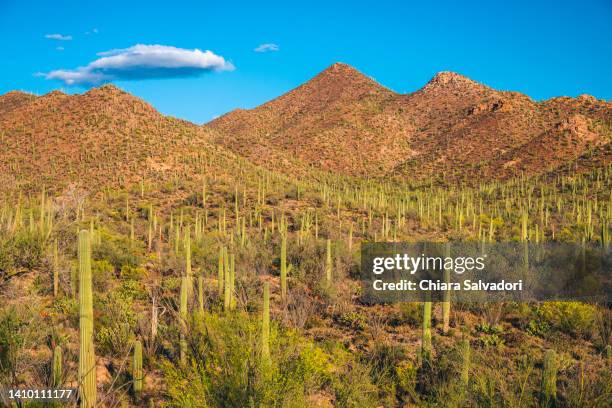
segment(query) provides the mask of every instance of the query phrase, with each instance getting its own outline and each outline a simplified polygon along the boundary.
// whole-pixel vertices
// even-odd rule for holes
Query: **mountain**
[[[0,96],[0,117],[1,117],[29,102],[36,98],[35,95],[18,91],[12,91]]]
[[[162,179],[187,172],[189,168],[221,148],[208,143],[209,137],[206,130],[191,123],[162,115],[147,103],[111,85],[105,85],[82,94],[70,95],[55,91],[39,97],[14,93],[10,93],[0,97],[0,179],[0,185],[27,189],[35,184],[42,184],[56,188],[73,183],[89,188],[136,183],[143,177]]]
[[[517,92],[498,91],[453,72],[439,72],[422,88],[410,94],[398,94],[382,86],[346,64],[336,63],[303,85],[271,101],[253,109],[233,111],[205,125],[215,136],[216,142],[249,159],[271,168],[292,168],[309,167],[356,176],[392,176],[402,179],[479,179],[484,177],[505,178],[521,173],[536,174],[552,170],[592,150],[609,143],[612,124],[612,103],[585,96],[574,98],[563,97],[539,102]]]
[[[413,127],[408,117],[395,114],[398,108],[397,95],[346,64],[337,63],[329,67],[311,80],[282,96],[251,110],[237,110],[218,118],[205,126],[216,133],[215,141],[243,156],[272,168],[284,168],[294,161],[305,165],[348,174],[381,174],[392,169],[411,153],[408,141]]]
[[[421,89],[409,94],[395,93],[346,64],[336,63],[299,87],[254,109],[233,111],[203,126],[162,115],[147,103],[111,85],[94,88],[82,94],[67,95],[57,90],[39,97],[21,92],[10,92],[0,97],[0,190],[9,186],[23,190],[41,184],[58,188],[72,184],[93,187],[132,185],[144,178],[167,180],[176,175],[225,174],[227,166],[260,165],[292,175],[307,176],[316,171],[363,177],[389,177],[404,181],[475,181],[506,178],[522,173],[529,175],[560,172],[572,168],[585,170],[611,164],[612,103],[585,95],[575,98],[563,97],[537,102],[518,92],[498,91],[455,73],[439,72]]]

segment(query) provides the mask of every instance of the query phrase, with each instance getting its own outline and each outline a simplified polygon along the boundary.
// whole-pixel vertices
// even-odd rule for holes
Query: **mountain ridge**
[[[0,149],[0,166],[7,183],[16,178],[49,180],[62,173],[67,181],[83,179],[103,183],[103,178],[138,180],[139,174],[151,171],[165,173],[184,170],[180,156],[192,157],[213,150],[243,157],[257,165],[291,174],[308,175],[313,170],[363,177],[392,177],[398,180],[439,180],[448,182],[542,174],[566,167],[569,162],[590,160],[601,165],[610,164],[609,145],[612,126],[612,103],[586,95],[536,101],[518,92],[497,90],[454,72],[441,71],[417,91],[404,94],[394,92],[347,64],[335,63],[296,88],[255,108],[235,110],[201,126],[161,114],[149,103],[113,85],[106,85],[73,95],[53,91],[41,96],[15,91],[0,95],[0,130],[4,149]],[[102,163],[97,163],[93,155],[100,155]],[[95,169],[106,169],[98,175]]]
[[[216,134],[215,141],[235,152],[267,167],[280,168],[289,165],[288,156],[309,167],[356,176],[376,176],[395,175],[399,177],[425,178],[508,177],[521,173],[536,174],[543,172],[543,167],[534,163],[520,165],[520,157],[508,156],[510,151],[519,154],[521,145],[536,148],[548,159],[560,165],[609,140],[607,124],[612,122],[612,104],[584,94],[577,98],[561,97],[538,101],[516,91],[499,91],[457,73],[446,71],[439,72],[421,88],[411,93],[399,94],[385,87],[346,64],[336,63],[298,87],[253,109],[230,112],[204,125]],[[561,160],[545,156],[551,153],[538,139],[558,140],[560,136],[562,123],[573,115],[581,115],[599,130],[584,143],[578,143],[577,150],[563,149],[554,152],[563,154]],[[502,156],[506,158],[505,163],[498,160]]]

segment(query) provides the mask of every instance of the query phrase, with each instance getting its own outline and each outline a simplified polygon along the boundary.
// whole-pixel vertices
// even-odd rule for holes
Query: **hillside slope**
[[[211,152],[223,150],[209,143],[206,130],[187,122],[162,115],[147,103],[111,85],[92,89],[84,94],[68,95],[55,91],[40,97],[33,97],[16,102],[15,95],[5,94],[0,101],[0,133],[1,140],[0,159],[0,183],[5,190],[12,186],[21,189],[43,184],[57,188],[73,183],[92,188],[114,185],[132,184],[143,178],[164,179],[176,174],[184,174],[192,165],[198,175],[202,170],[196,162],[209,157]]]
[[[326,170],[338,171],[347,174],[379,174],[390,170],[411,153],[408,141],[413,128],[408,117],[393,114],[398,108],[395,94],[347,65],[334,64],[307,83],[253,110],[236,110],[213,121],[206,127],[217,132],[216,141],[242,155],[273,168],[287,167],[292,159]]]
[[[421,89],[411,94],[398,94],[378,84],[348,65],[336,63],[303,85],[271,101],[251,110],[236,110],[212,121],[204,126],[213,131],[217,142],[254,161],[272,168],[303,165],[355,176],[380,176],[392,174],[400,178],[431,178],[464,179],[468,177],[486,177],[505,178],[520,173],[537,174],[573,160],[590,150],[609,143],[612,120],[612,103],[585,96],[574,98],[557,98],[538,103],[520,93],[495,90],[455,73],[440,72]],[[540,160],[526,159],[525,152]]]

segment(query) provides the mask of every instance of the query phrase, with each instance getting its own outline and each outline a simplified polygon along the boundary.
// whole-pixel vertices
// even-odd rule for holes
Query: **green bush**
[[[0,374],[9,375],[13,375],[16,368],[18,351],[22,347],[24,340],[20,329],[28,323],[20,319],[14,307],[11,307],[0,312]],[[3,381],[0,381],[0,385],[2,385]]]
[[[92,278],[93,286],[96,291],[103,292],[108,288],[108,284],[110,280],[114,277],[114,268],[112,264],[106,260],[95,261],[94,259],[91,266],[92,270]]]
[[[99,345],[98,348],[102,354],[124,356],[130,348],[134,337],[134,333],[137,322],[137,317],[131,297],[119,292],[112,292],[95,301],[94,310],[102,312],[96,322],[96,341]]]
[[[147,276],[147,271],[144,267],[133,266],[128,264],[124,264],[121,268],[120,272],[120,276],[122,279],[137,280],[141,280]]]
[[[27,231],[22,231],[8,238],[0,239],[0,277],[9,274],[12,270],[21,268],[32,269],[39,267],[42,263],[44,252],[44,241],[42,237],[35,233]]]
[[[326,391],[336,395],[342,406],[371,406],[376,393],[367,369],[355,359],[352,353],[335,344],[325,347],[318,346],[294,332],[281,330],[273,325],[271,335],[271,360],[267,362],[260,359],[260,321],[244,313],[235,313],[221,317],[215,314],[195,317],[188,332],[191,353],[188,366],[182,367],[167,359],[161,365],[171,406],[205,406],[310,407],[309,396],[322,392],[325,387],[332,387]]]
[[[546,302],[539,306],[536,313],[542,319],[549,324],[552,328],[577,337],[590,337],[592,334],[597,315],[597,310],[595,306],[579,302]]]
[[[141,258],[140,254],[142,249],[136,242],[132,242],[127,236],[111,234],[104,230],[100,230],[101,239],[99,244],[93,246],[93,259],[98,260],[106,260],[111,263],[118,272],[124,265],[128,265],[132,267],[137,267],[141,262]]]

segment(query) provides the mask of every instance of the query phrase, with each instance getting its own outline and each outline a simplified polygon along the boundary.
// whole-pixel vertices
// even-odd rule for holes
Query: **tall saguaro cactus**
[[[180,297],[179,312],[180,334],[179,344],[180,360],[180,364],[185,365],[187,361],[187,347],[186,334],[187,330],[188,288],[189,283],[188,278],[185,276],[181,278]]]
[[[142,351],[142,344],[140,340],[136,340],[134,344],[133,357],[132,367],[133,389],[134,393],[137,395],[142,392],[143,386],[143,374]]]
[[[469,381],[469,377],[471,352],[469,340],[464,339],[459,342],[459,347],[461,362],[460,379],[463,387],[467,387]]]
[[[204,288],[203,277],[200,275],[198,278],[198,307],[199,313],[203,315],[204,311]]]
[[[96,376],[95,357],[93,337],[93,311],[92,288],[91,259],[91,249],[90,234],[86,229],[79,232],[78,247],[79,269],[79,308],[80,322],[79,326],[80,336],[79,371],[79,393],[81,402],[81,406],[86,408],[95,407],[96,403]]]
[[[287,295],[287,276],[289,272],[293,269],[291,264],[287,264],[287,238],[285,233],[283,232],[281,240],[280,268],[281,268],[280,274],[281,288],[281,299],[286,301]]]
[[[331,244],[331,240],[327,238],[326,245],[326,260],[325,267],[326,279],[326,283],[331,286],[332,276],[332,265]]]
[[[270,332],[270,294],[269,283],[265,281],[263,289],[263,300],[262,323],[262,347],[261,351],[263,361],[268,360],[270,356],[269,340]]]
[[[442,310],[443,320],[443,333],[448,333],[450,322],[451,298],[450,300],[451,294],[450,290],[446,290],[443,294]],[[450,283],[450,279],[451,273],[450,269],[446,268],[444,270],[444,281],[448,284]],[[446,243],[444,246],[444,254],[445,258],[450,256],[450,243]]]
[[[423,312],[422,335],[422,352],[423,362],[429,361],[431,354],[431,343],[432,339],[431,330],[431,319],[432,303],[428,298],[423,304]]]
[[[552,407],[556,406],[556,394],[557,368],[558,370],[556,352],[553,350],[547,350],[544,357],[542,377],[540,407]]]
[[[57,298],[59,291],[59,256],[58,241],[59,240],[55,239],[53,249],[53,296]]]
[[[223,294],[224,288],[224,251],[225,253],[224,247],[220,247],[219,249],[218,264],[218,294],[220,298]]]

